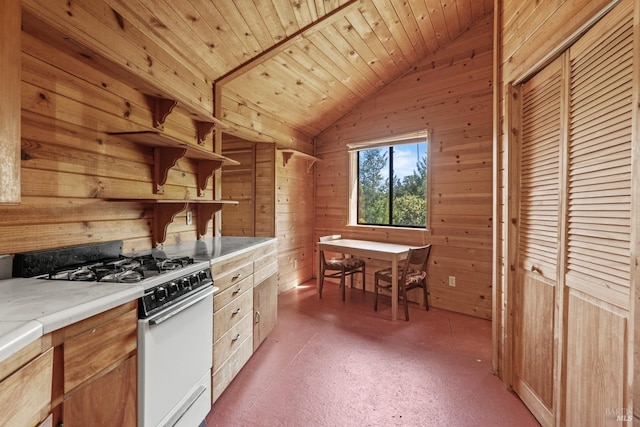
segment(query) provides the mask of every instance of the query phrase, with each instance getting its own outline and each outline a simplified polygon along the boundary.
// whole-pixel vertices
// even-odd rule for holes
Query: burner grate
[[[91,281],[125,283],[135,283],[151,277],[157,276],[166,272],[180,269],[194,262],[193,258],[186,257],[172,258],[160,258],[152,255],[148,255],[137,257],[127,257],[122,255],[118,258],[111,258],[83,265],[77,265],[67,266],[54,270],[49,273],[48,278],[52,280]]]

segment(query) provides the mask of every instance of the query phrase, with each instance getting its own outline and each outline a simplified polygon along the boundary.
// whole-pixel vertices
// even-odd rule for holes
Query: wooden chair
[[[345,277],[351,276],[351,287],[353,287],[353,274],[362,273],[363,291],[365,293],[365,262],[359,258],[351,257],[344,257],[344,254],[339,258],[326,259],[324,251],[320,250],[319,254],[321,261],[321,267],[318,294],[320,299],[322,296],[323,283],[325,278],[340,278],[340,285],[342,296],[342,300],[345,301]],[[332,235],[328,236],[323,236],[319,238],[320,242],[340,239],[342,235]]]
[[[427,265],[431,250],[431,245],[427,245],[422,247],[410,249],[408,256],[403,266],[398,266],[398,297],[404,301],[405,319],[409,321],[409,316],[407,295],[407,291],[412,289],[419,288],[423,289],[425,309],[429,310],[427,283]],[[377,311],[379,287],[390,291],[392,287],[392,268],[386,269],[380,270],[375,273],[374,294],[374,311]]]

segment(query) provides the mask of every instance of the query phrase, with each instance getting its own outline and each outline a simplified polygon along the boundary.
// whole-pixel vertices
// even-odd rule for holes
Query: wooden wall
[[[222,236],[256,236],[256,221],[255,217],[256,201],[256,143],[235,138],[231,139],[224,138],[222,154],[226,157],[239,161],[241,165],[227,165],[223,167],[221,180],[222,198],[239,201],[237,205],[224,206],[222,210],[223,214],[222,223]]]
[[[285,165],[282,152],[277,149],[276,157],[276,234],[278,238],[279,274],[279,292],[286,291],[311,278],[313,274],[314,258],[313,254],[314,218],[314,178],[313,169],[309,169],[306,160],[296,155],[292,156]]]
[[[227,206],[223,207],[222,236],[233,236],[277,237],[279,278],[278,289],[280,293],[290,289],[311,278],[313,273],[313,211],[314,201],[313,172],[305,158],[295,155],[285,163],[282,152],[276,149],[275,143],[258,143],[225,136],[223,146],[223,155],[242,161],[240,166],[224,166],[222,176],[222,199],[230,198],[239,201],[238,206]]]
[[[553,365],[543,366],[528,375],[541,378],[551,375],[554,396],[548,417],[539,419],[545,425],[631,425],[631,412],[636,413],[634,425],[639,421],[638,351],[636,302],[638,275],[637,249],[638,175],[638,103],[640,87],[639,69],[635,62],[632,69],[622,67],[618,72],[633,75],[632,98],[626,98],[633,107],[633,117],[627,124],[632,130],[628,145],[634,147],[632,170],[628,183],[633,193],[621,200],[632,207],[620,215],[631,218],[630,239],[620,256],[628,256],[626,297],[621,299],[620,289],[604,289],[601,284],[575,278],[571,265],[561,263],[553,311]],[[534,340],[533,336],[516,336],[513,313],[521,313],[513,295],[521,285],[516,274],[521,264],[517,256],[519,219],[517,208],[512,201],[518,191],[518,159],[520,124],[509,106],[518,102],[512,95],[517,94],[519,84],[525,82],[563,52],[575,45],[581,34],[598,22],[603,14],[617,4],[611,13],[620,14],[622,10],[632,10],[634,62],[639,57],[639,9],[637,1],[612,2],[607,0],[589,1],[573,0],[561,2],[511,2],[498,0],[495,7],[498,72],[495,110],[497,210],[495,248],[495,272],[496,304],[494,365],[507,386],[511,386],[515,374],[513,360],[517,352],[517,341]],[[608,23],[587,35],[595,47]],[[570,259],[566,247],[559,244],[559,261]],[[540,406],[534,395],[522,398],[531,407]],[[595,157],[590,165],[592,169],[609,167]],[[589,263],[607,269],[598,256],[590,259]],[[560,199],[565,199],[570,189],[561,184]],[[575,230],[569,230],[559,242],[570,239]],[[616,415],[624,415],[624,422],[616,422]],[[598,251],[607,252],[607,244],[599,246]],[[529,348],[536,348],[536,343],[528,343]],[[509,84],[517,88],[510,92]],[[566,73],[563,77],[564,84],[568,78]],[[591,104],[593,109],[599,108],[597,104]],[[625,240],[612,236],[612,240]],[[530,312],[537,308],[527,307]]]
[[[382,90],[372,99],[364,103],[317,137],[315,155],[323,160],[316,164],[315,241],[323,234],[341,234],[345,237],[359,238],[417,245],[427,243],[434,245],[429,267],[429,284],[433,306],[484,318],[491,319],[492,246],[492,17],[489,17],[419,64],[411,71]],[[431,223],[428,231],[395,228],[348,226],[349,180],[349,156],[346,149],[347,143],[425,129],[431,130],[433,135],[430,150],[431,181],[429,185]],[[448,287],[448,276],[456,276],[456,287]],[[377,266],[373,260],[367,270],[373,274]],[[367,277],[367,288],[372,287],[373,277]]]
[[[22,32],[22,180],[22,203],[18,206],[0,206],[0,253],[10,253],[120,239],[125,240],[125,251],[148,249],[152,244],[152,204],[116,199],[142,199],[156,197],[153,193],[153,153],[151,148],[130,143],[107,133],[153,129],[151,110],[147,99],[134,88],[49,45],[26,32]],[[196,165],[188,159],[182,159],[170,170],[163,198],[179,199],[196,198]],[[167,119],[164,132],[183,141],[196,144],[193,120],[178,107]],[[168,228],[166,244],[197,239],[195,225],[186,225],[186,212],[182,212]],[[204,198],[213,198],[211,178]],[[210,135],[205,146],[212,149],[212,139]],[[213,225],[209,222],[209,236]]]

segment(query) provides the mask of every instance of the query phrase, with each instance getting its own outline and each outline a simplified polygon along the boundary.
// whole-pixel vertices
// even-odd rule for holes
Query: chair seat
[[[405,283],[408,285],[421,283],[421,282],[426,276],[426,271],[418,271],[410,269],[407,271]],[[376,276],[390,282],[392,281],[392,268],[387,268],[376,272]],[[402,276],[402,268],[398,268],[398,277]]]
[[[331,269],[344,269],[349,270],[362,267],[365,264],[363,260],[356,258],[339,258],[337,259],[332,259],[326,260],[326,268]]]

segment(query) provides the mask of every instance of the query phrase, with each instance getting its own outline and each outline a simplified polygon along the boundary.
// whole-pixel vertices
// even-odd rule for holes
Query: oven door
[[[138,319],[138,425],[142,427],[159,426],[197,426],[204,420],[211,407],[211,370],[212,362],[213,286],[207,286],[174,306],[145,319]]]

